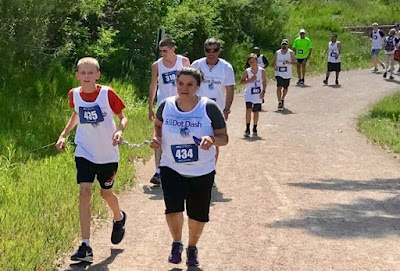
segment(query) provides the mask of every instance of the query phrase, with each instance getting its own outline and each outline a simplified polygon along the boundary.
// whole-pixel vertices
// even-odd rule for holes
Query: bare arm
[[[153,137],[151,142],[150,145],[151,148],[156,149],[160,148],[162,143],[161,141],[162,133],[162,122],[158,119],[156,117],[153,133]]]
[[[260,93],[260,98],[263,99],[264,97],[264,93],[265,95],[267,85],[266,74],[265,70],[262,70],[262,82],[263,90],[261,94]]]
[[[183,57],[183,63],[182,63],[184,67],[190,66],[190,61],[187,57]]]
[[[247,71],[245,71],[242,76],[241,81],[240,79],[240,84],[246,84],[248,80],[248,75]]]
[[[118,117],[120,121],[116,131],[113,136],[113,146],[115,146],[122,143],[123,142],[123,138],[122,134],[126,127],[128,122],[128,118],[126,117],[122,111],[116,116]]]
[[[294,52],[291,52],[291,63],[288,64],[293,64],[293,65],[297,64],[297,60],[295,56]]]
[[[73,113],[69,120],[64,129],[61,133],[57,141],[56,146],[57,149],[62,152],[65,151],[65,145],[66,139],[69,134],[77,124],[79,119],[79,117],[76,112],[73,112]]]
[[[152,64],[151,75],[151,82],[149,90],[149,101],[148,116],[149,120],[153,121],[155,119],[154,115],[153,106],[156,94],[157,88],[158,71],[158,67],[157,62],[155,62]]]
[[[225,107],[223,112],[226,120],[228,119],[229,111],[233,101],[234,95],[234,85],[229,85],[231,86],[225,86],[226,90],[226,100]]]
[[[277,71],[278,70],[277,63],[277,53],[275,53],[273,61],[274,69],[275,70]]]

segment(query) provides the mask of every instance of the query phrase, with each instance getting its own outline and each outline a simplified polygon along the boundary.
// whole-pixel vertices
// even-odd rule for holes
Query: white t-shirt
[[[329,51],[328,62],[333,63],[340,63],[341,61],[341,57],[339,53],[338,43],[339,45],[340,43],[340,41],[337,41],[334,43],[333,44],[331,40],[328,44]],[[336,56],[338,56],[337,58],[336,60]]]
[[[382,45],[384,34],[382,30],[379,29],[376,31],[373,30],[370,35],[370,36],[372,39],[372,49],[382,49]]]
[[[247,68],[246,71],[249,79],[256,75],[256,80],[252,82],[247,83],[245,88],[244,95],[245,102],[250,102],[254,104],[260,104],[262,103],[262,99],[260,97],[261,92],[263,91],[262,78],[262,74],[263,68],[259,66],[258,69],[257,73],[255,75],[251,70],[251,68]]]
[[[118,146],[113,146],[112,141],[113,136],[116,130],[116,126],[113,117],[113,112],[109,103],[108,96],[108,91],[109,87],[103,85],[97,98],[94,102],[86,102],[81,98],[80,91],[81,87],[75,88],[73,91],[74,111],[79,115],[79,120],[74,141],[76,145],[75,156],[78,157],[82,157],[96,164],[103,164],[117,162],[119,161],[119,153]]]
[[[202,96],[207,97],[213,100],[217,103],[221,110],[225,109],[226,97],[226,91],[225,87],[235,85],[234,71],[233,70],[232,65],[223,59],[219,58],[219,60],[215,66],[209,67],[206,62],[206,58],[204,57],[193,62],[191,66],[200,68],[204,75],[204,81],[201,85],[197,93],[198,96]]]
[[[183,67],[183,56],[177,54],[177,58],[175,64],[172,68],[166,68],[162,61],[162,58],[158,59],[157,63],[158,67],[158,81],[157,102],[157,107],[163,99],[173,96],[177,95],[176,79],[177,71]]]
[[[284,79],[290,79],[292,76],[292,64],[287,64],[286,61],[291,61],[291,53],[294,52],[290,49],[287,49],[287,51],[284,55],[282,52],[282,48],[277,51],[276,65],[278,68],[279,69],[275,71],[275,76],[278,76],[283,78]]]
[[[191,111],[183,112],[178,109],[176,105],[176,97],[170,97],[165,100],[165,105],[162,114],[163,123],[162,124],[162,153],[160,166],[165,166],[170,168],[185,176],[201,176],[209,173],[215,170],[215,162],[216,148],[214,145],[208,150],[204,150],[194,143],[193,135],[201,140],[201,136],[213,136],[214,132],[211,120],[207,114],[206,105],[209,99],[205,97],[201,97],[196,105]]]

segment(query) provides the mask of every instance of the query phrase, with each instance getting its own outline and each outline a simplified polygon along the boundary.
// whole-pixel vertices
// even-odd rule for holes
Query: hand
[[[122,143],[123,141],[122,131],[116,131],[113,136],[113,146],[115,146]]]
[[[278,67],[276,65],[274,68],[275,71],[278,71]]]
[[[157,149],[161,147],[161,138],[154,136],[156,137],[153,137],[151,141],[150,146],[153,149]]]
[[[66,139],[65,137],[60,136],[57,141],[56,146],[57,150],[61,152],[64,152],[65,151]]]
[[[223,112],[225,120],[228,120],[228,117],[230,112],[225,111]]]
[[[257,77],[258,76],[254,75],[249,79],[246,81],[251,82],[256,81]]]
[[[152,108],[153,107],[149,107],[148,113],[148,117],[150,121],[154,121],[155,119],[154,112]]]
[[[265,92],[261,92],[259,96],[259,98],[264,99]]]
[[[209,136],[203,136],[201,140],[200,147],[201,149],[205,150],[209,150],[214,143],[214,141],[213,137]]]

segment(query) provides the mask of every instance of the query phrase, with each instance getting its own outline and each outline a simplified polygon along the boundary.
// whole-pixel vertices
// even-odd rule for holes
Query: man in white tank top
[[[384,70],[385,68],[384,64],[379,58],[379,53],[383,46],[384,38],[384,33],[382,30],[378,29],[378,23],[374,22],[372,25],[373,29],[371,33],[370,34],[370,38],[372,42],[372,46],[371,53],[370,53],[372,61],[374,65],[374,67],[373,71],[376,72],[378,71],[377,65],[380,64]]]
[[[323,59],[327,51],[328,53],[329,51],[328,60],[326,78],[323,82],[326,86],[328,84],[328,80],[330,75],[330,72],[335,71],[336,73],[336,77],[335,84],[339,86],[338,77],[339,79],[339,74],[341,70],[341,42],[337,40],[337,34],[333,32],[331,36],[331,40],[328,44],[328,46],[322,55]]]
[[[283,111],[284,105],[284,99],[288,91],[288,87],[290,83],[290,80],[292,76],[292,65],[297,63],[297,61],[294,52],[287,47],[289,43],[287,39],[283,39],[281,43],[281,49],[277,50],[275,54],[273,63],[275,71],[275,75],[277,82],[277,87],[278,109]]]
[[[190,66],[190,62],[188,58],[175,53],[175,42],[170,38],[163,38],[159,44],[159,50],[162,57],[160,58],[152,64],[151,82],[149,90],[149,101],[148,114],[149,120],[154,121],[155,119],[153,108],[155,97],[157,92],[157,107],[163,99],[177,95],[175,79],[177,71],[186,66]],[[151,178],[150,182],[154,184],[160,184],[160,172],[159,168],[161,156],[161,149],[155,149],[155,162],[156,168],[154,176]],[[156,90],[158,85],[158,91]]]

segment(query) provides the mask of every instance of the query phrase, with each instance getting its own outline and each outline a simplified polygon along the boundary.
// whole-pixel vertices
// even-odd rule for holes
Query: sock
[[[90,240],[88,239],[82,239],[82,243],[85,243],[87,247],[90,247]]]
[[[124,215],[120,210],[121,217],[122,218],[118,220],[114,220],[114,222],[121,221],[123,220],[124,216]]]
[[[182,244],[184,243],[180,240],[181,241],[173,241],[173,243],[178,243]]]
[[[327,76],[325,80],[328,81],[329,77]]]
[[[249,131],[250,129],[250,123],[246,123],[246,131]]]
[[[160,174],[160,169],[158,168],[157,167],[155,173],[158,174]]]
[[[256,132],[257,130],[257,125],[253,125],[253,132]]]

